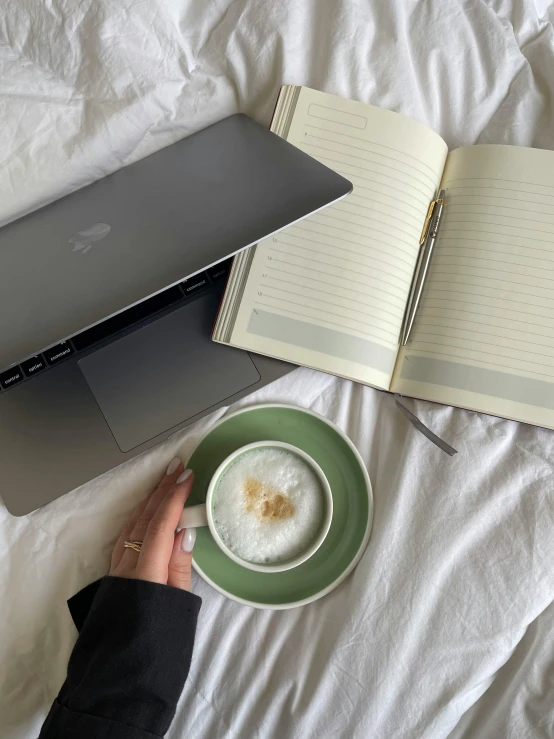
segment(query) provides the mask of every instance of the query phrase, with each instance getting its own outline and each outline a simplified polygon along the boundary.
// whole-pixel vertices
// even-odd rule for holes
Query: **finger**
[[[133,510],[129,519],[122,530],[113,550],[111,559],[110,574],[114,568],[115,569],[121,560],[124,550],[124,542],[130,538],[131,533],[138,518],[145,508],[149,499],[153,493],[149,495],[137,504]]]
[[[147,500],[146,506],[141,510],[133,523],[133,526],[127,529],[125,538],[122,540],[140,541],[144,540],[148,526],[154,514],[168,491],[182,473],[184,469],[184,465],[179,458],[175,458],[169,465],[165,474],[160,483]],[[138,553],[129,548],[124,548],[120,561],[127,567],[135,567],[138,560]]]
[[[172,553],[176,530],[185,502],[189,495],[193,484],[193,472],[187,469],[178,479],[176,483],[168,492],[150,521],[144,540],[137,564],[137,578],[167,584],[169,561]]]
[[[196,537],[196,529],[182,529],[175,537],[172,554],[169,563],[167,584],[171,586],[190,591],[191,587],[192,552]]]
[[[139,517],[158,488],[155,488],[133,508],[130,517],[123,528],[114,546],[111,559],[110,573],[120,563],[124,550],[124,543],[131,538],[132,532]]]
[[[135,522],[130,534],[131,540],[143,541],[145,535],[149,524],[154,514],[170,488],[173,485],[184,470],[184,466],[180,459],[175,458],[170,464],[166,473],[158,486],[153,492],[145,508]]]

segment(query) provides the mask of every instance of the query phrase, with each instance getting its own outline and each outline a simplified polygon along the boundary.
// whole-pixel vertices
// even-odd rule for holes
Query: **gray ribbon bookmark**
[[[457,450],[448,444],[439,437],[426,426],[406,407],[398,400],[403,396],[395,395],[395,403],[398,408],[413,426],[439,448],[450,456],[457,454]]]

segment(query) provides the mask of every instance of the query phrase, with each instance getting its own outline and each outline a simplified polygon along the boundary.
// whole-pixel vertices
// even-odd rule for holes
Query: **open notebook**
[[[282,88],[271,129],[353,182],[353,194],[236,257],[213,334],[214,340],[311,367],[397,393],[477,410],[554,429],[554,152],[519,147],[478,145],[448,151],[445,142],[426,126],[396,113],[304,88]],[[422,300],[408,346],[400,347],[399,337],[428,206],[440,187],[446,190],[446,205]]]

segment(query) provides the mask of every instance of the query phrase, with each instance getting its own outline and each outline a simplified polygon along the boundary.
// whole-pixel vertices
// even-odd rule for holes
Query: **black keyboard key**
[[[230,270],[232,263],[232,257],[226,260],[215,265],[207,270],[207,272],[213,283],[227,276]]]
[[[205,272],[202,272],[187,280],[181,283],[181,287],[183,291],[186,296],[191,295],[205,288],[208,284],[208,278]]]
[[[73,354],[73,348],[69,342],[61,342],[61,343],[43,352],[44,356],[49,364],[51,365],[63,360]]]
[[[29,359],[24,362],[22,362],[21,366],[26,376],[29,377],[41,371],[46,368],[46,363],[44,359],[41,355],[39,355]]]
[[[23,372],[19,366],[16,366],[0,374],[0,384],[3,389],[7,389],[18,383],[24,379]]]
[[[73,337],[72,341],[76,351],[80,351],[125,329],[145,319],[182,299],[182,295],[178,287],[172,287],[124,311]]]

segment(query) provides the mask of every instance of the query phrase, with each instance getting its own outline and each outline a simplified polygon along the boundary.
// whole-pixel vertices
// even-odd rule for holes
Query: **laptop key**
[[[29,377],[41,371],[46,368],[46,363],[44,359],[40,354],[27,360],[21,364],[23,371],[27,377]]]
[[[0,374],[0,384],[3,389],[7,389],[18,383],[23,380],[23,372],[19,366],[15,366],[4,372]]]
[[[43,352],[47,362],[51,365],[63,360],[73,354],[73,349],[71,344],[66,341],[54,346]]]
[[[213,283],[227,276],[231,267],[232,261],[232,257],[226,260],[215,265],[207,270],[207,272]]]
[[[203,272],[196,275],[189,279],[182,282],[181,287],[185,295],[188,296],[193,294],[205,288],[208,284],[208,278],[205,272]]]

